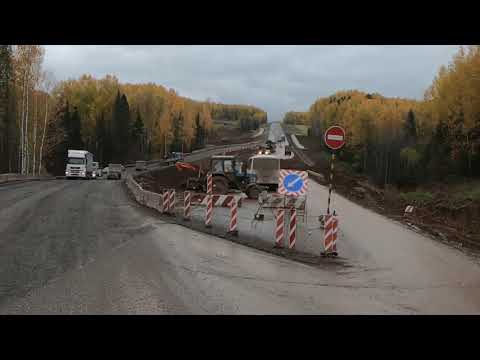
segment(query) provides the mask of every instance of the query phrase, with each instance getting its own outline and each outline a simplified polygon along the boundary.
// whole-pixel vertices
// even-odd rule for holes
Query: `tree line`
[[[290,124],[295,125],[293,124],[302,125],[307,125],[308,123],[308,114],[305,112],[298,112],[290,111],[285,114],[283,119],[283,123],[288,124]]]
[[[46,172],[59,175],[63,172],[68,149],[83,149],[91,151],[103,167],[110,162],[122,162],[163,157],[171,151],[188,152],[205,146],[209,137],[215,134],[214,122],[220,120],[235,123],[243,130],[251,130],[266,122],[266,112],[252,106],[218,104],[208,101],[196,101],[180,96],[176,91],[153,83],[141,84],[123,84],[114,76],[108,75],[100,79],[85,74],[76,79],[55,82],[53,75],[43,69],[44,48],[37,45],[0,45],[0,172],[20,172],[24,174],[36,174]]]
[[[261,126],[267,123],[268,120],[266,111],[253,106],[241,105],[223,104],[211,103],[211,112],[213,120],[219,122],[235,123],[240,129],[245,131],[256,130]]]
[[[321,141],[325,130],[334,123],[345,127],[347,136],[347,144],[339,154],[342,159],[351,165],[354,170],[367,175],[378,185],[393,184],[400,186],[465,177],[471,178],[480,176],[480,46],[470,46],[466,48],[461,47],[448,66],[443,66],[425,93],[424,101],[396,98],[388,98],[378,94],[370,94],[355,90],[338,92],[331,96],[319,99],[308,109],[306,122],[309,127],[309,135],[316,137]],[[303,123],[301,118],[294,123]]]

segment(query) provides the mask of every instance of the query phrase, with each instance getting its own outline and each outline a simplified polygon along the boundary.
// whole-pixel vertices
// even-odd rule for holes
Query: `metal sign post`
[[[331,157],[330,168],[329,187],[328,201],[327,210],[327,215],[330,215],[330,211],[331,197],[333,187],[334,167],[335,154],[332,150]]]
[[[331,151],[330,173],[329,182],[329,191],[328,198],[327,213],[324,218],[325,224],[324,244],[325,250],[322,254],[322,256],[338,256],[336,245],[338,226],[338,222],[335,209],[332,216],[330,213],[331,197],[334,185],[333,181],[334,177],[334,170],[335,152],[340,149],[345,145],[345,130],[339,126],[332,126],[326,130],[324,140],[326,145]]]
[[[331,195],[333,188],[334,167],[335,155],[335,151],[341,149],[345,144],[345,131],[342,127],[334,125],[330,127],[326,130],[324,139],[327,147],[331,149],[330,175],[329,188],[329,192],[327,210],[327,215],[331,214],[330,213]]]

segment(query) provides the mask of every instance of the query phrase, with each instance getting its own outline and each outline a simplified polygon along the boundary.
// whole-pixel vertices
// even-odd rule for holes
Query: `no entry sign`
[[[329,148],[333,150],[337,150],[341,148],[345,145],[345,131],[342,127],[338,126],[332,126],[326,130],[324,139],[326,144]]]

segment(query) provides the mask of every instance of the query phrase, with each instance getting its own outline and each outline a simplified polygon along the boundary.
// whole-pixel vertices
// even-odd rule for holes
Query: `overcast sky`
[[[217,102],[254,105],[266,109],[270,121],[280,120],[286,111],[306,111],[316,98],[329,95],[339,90],[356,89],[368,92],[376,92],[393,97],[407,97],[420,99],[441,65],[449,62],[460,46],[359,46],[165,46],[54,46],[46,46],[45,66],[54,73],[57,80],[76,78],[85,73],[100,77],[110,74],[116,75],[120,81],[133,83],[154,82],[176,90],[183,96],[199,100],[210,99]]]

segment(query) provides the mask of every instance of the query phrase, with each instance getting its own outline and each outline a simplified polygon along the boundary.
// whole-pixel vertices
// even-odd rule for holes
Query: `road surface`
[[[341,222],[339,250],[347,265],[318,267],[305,265],[161,221],[159,216],[136,204],[127,194],[121,181],[92,180],[86,181],[50,180],[0,186],[0,314],[339,314],[480,313],[480,268],[475,260],[458,251],[408,230],[383,217],[340,198],[335,199]],[[313,196],[318,197],[319,212],[325,199],[325,188],[312,186]]]

